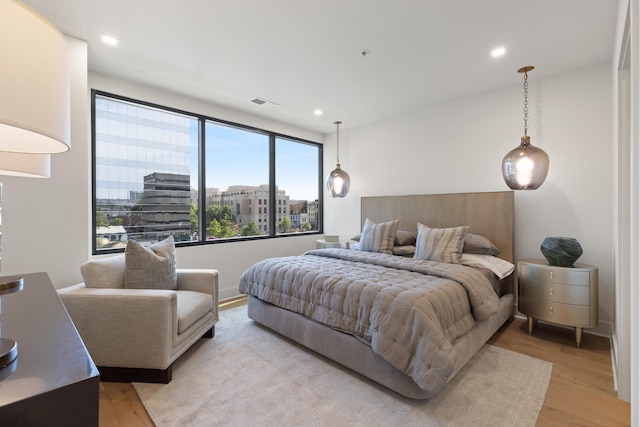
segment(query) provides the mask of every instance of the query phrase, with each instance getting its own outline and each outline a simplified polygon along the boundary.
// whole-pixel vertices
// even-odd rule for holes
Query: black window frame
[[[323,144],[297,137],[267,130],[244,124],[221,119],[202,114],[187,111],[91,88],[91,154],[92,194],[92,254],[97,255],[123,252],[124,248],[97,249],[96,219],[97,209],[96,196],[97,192],[96,149],[96,97],[103,97],[177,114],[189,116],[198,120],[198,241],[175,242],[176,246],[194,246],[230,243],[278,238],[286,238],[304,235],[319,235],[324,233],[323,208],[324,190],[323,179]],[[268,213],[269,234],[265,235],[236,237],[211,240],[206,240],[206,190],[205,186],[206,166],[206,134],[205,129],[207,121],[248,131],[267,135],[269,139],[269,197],[266,204],[262,204],[262,199],[258,199],[260,206],[265,207]],[[317,230],[294,233],[278,233],[276,218],[277,214],[276,203],[276,142],[278,138],[313,146],[318,149],[318,193]]]

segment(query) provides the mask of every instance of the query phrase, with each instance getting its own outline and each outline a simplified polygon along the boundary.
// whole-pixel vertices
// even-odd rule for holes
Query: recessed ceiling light
[[[317,116],[321,116],[323,115],[323,111],[321,109],[318,109],[314,110],[314,115]]]
[[[503,47],[497,47],[491,51],[491,56],[495,58],[500,57],[506,54],[506,49]]]
[[[120,40],[112,36],[105,34],[100,35],[100,39],[103,43],[108,45],[111,46],[118,46],[120,42]]]

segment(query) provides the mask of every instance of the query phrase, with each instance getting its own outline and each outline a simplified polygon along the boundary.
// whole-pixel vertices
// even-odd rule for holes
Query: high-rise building
[[[145,194],[145,186],[150,184],[149,179],[157,181],[153,185],[161,184],[156,180],[161,176],[170,176],[179,177],[180,186],[186,185],[187,197],[186,202],[187,212],[186,221],[178,220],[184,224],[179,229],[190,232],[189,217],[190,161],[191,129],[197,121],[191,117],[97,95],[95,104],[96,108],[95,139],[95,192],[97,216],[103,216],[111,223],[115,220],[123,225],[130,237],[134,236],[141,240],[145,239],[143,221],[150,227],[148,220],[141,217],[141,201],[151,193]],[[167,224],[167,218],[162,218],[156,213],[159,222],[153,228],[152,233],[163,232],[161,224]],[[181,195],[178,202],[183,203]]]

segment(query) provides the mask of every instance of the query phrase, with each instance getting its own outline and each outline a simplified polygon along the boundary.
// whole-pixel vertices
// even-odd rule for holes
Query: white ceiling
[[[163,88],[321,133],[334,132],[334,120],[343,120],[343,128],[356,126],[449,100],[521,84],[522,76],[515,71],[524,65],[535,65],[531,80],[606,61],[612,59],[618,0],[325,0],[319,1],[287,0],[24,0],[51,21],[63,32],[88,42],[90,70]],[[105,46],[98,39],[103,32],[122,40],[118,48]],[[259,107],[250,102],[255,96],[280,104],[278,108]],[[505,57],[493,59],[489,51],[503,45],[507,51]],[[318,107],[325,112],[318,118],[313,113]]]

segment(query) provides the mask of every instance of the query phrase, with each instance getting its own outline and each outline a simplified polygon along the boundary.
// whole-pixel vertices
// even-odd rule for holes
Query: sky
[[[212,122],[206,122],[206,188],[214,187],[224,191],[233,185],[246,185],[256,186],[269,183],[269,136],[264,134],[226,126]],[[276,138],[276,184],[280,190],[285,190],[291,200],[314,200],[318,198],[318,147],[281,138]],[[192,165],[197,164],[197,121],[192,128],[191,159]],[[192,185],[197,182],[197,169],[192,167]]]

